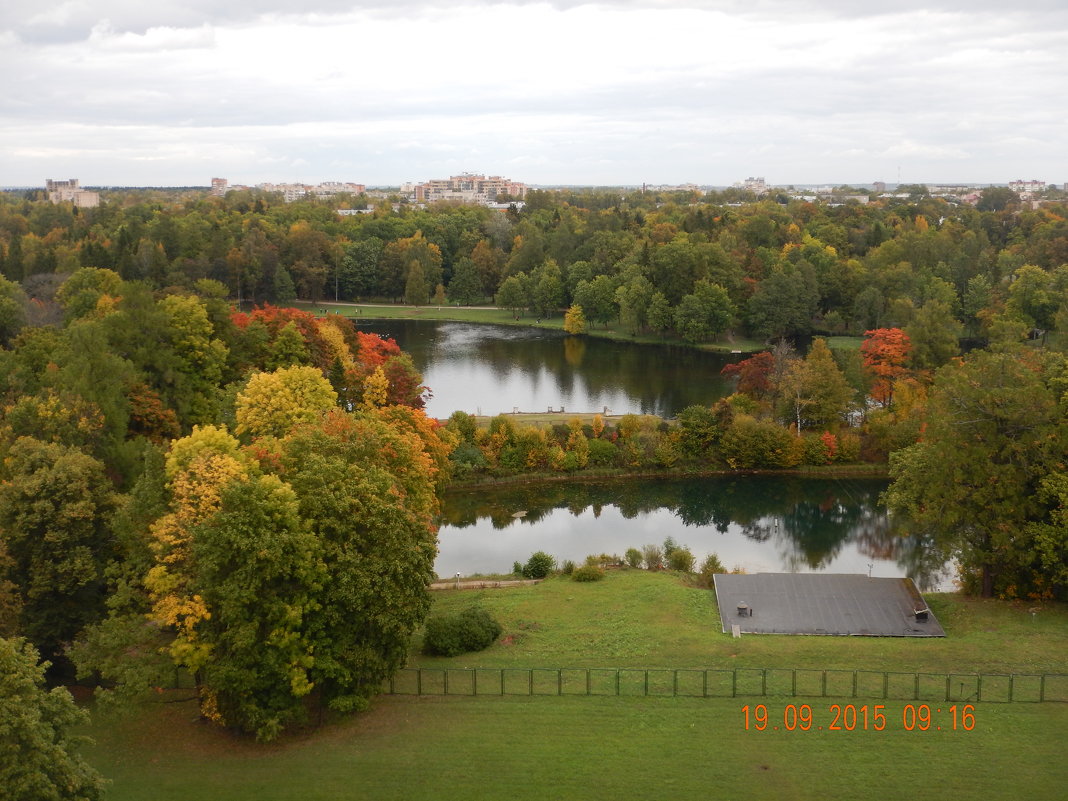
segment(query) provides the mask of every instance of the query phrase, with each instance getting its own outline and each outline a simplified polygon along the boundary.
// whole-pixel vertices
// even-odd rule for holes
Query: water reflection
[[[583,560],[588,553],[623,553],[627,548],[662,542],[668,536],[690,547],[699,558],[714,551],[728,568],[738,566],[749,572],[808,572],[869,573],[878,577],[911,576],[922,589],[954,589],[944,554],[933,551],[929,543],[898,534],[877,499],[886,481],[858,479],[810,479],[794,477],[741,476],[682,480],[655,480],[510,487],[451,494],[447,500],[440,535],[439,575],[506,572],[515,560],[523,561],[535,550],[546,550],[560,559]]]
[[[688,405],[709,405],[730,392],[730,386],[719,373],[725,364],[743,358],[739,355],[713,354],[691,349],[566,336],[562,333],[538,329],[420,320],[358,320],[358,328],[392,337],[412,358],[434,393],[427,410],[433,416],[446,417],[457,409],[487,414],[510,413],[515,409],[534,412],[561,407],[577,412],[601,411],[606,406],[614,413],[649,413],[672,417]]]

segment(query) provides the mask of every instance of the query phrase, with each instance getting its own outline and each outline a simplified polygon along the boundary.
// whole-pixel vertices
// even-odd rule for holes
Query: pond
[[[649,413],[671,418],[691,404],[710,405],[733,390],[730,382],[719,374],[724,365],[746,358],[741,354],[711,353],[690,348],[641,344],[586,337],[576,337],[545,329],[423,320],[357,320],[358,328],[393,338],[412,358],[433,394],[427,405],[427,414],[444,419],[456,410],[489,415],[514,412],[542,412],[563,407],[567,412]]]
[[[524,562],[537,550],[581,564],[588,554],[624,554],[628,548],[661,543],[668,537],[690,548],[699,561],[714,551],[727,569],[738,567],[748,572],[815,572],[868,574],[878,577],[911,577],[925,591],[953,591],[954,571],[943,556],[931,551],[928,544],[899,534],[877,499],[887,482],[879,479],[817,479],[788,476],[728,476],[691,479],[639,480],[490,488],[448,494],[439,535],[440,550],[435,568],[439,577],[509,572],[514,561]]]

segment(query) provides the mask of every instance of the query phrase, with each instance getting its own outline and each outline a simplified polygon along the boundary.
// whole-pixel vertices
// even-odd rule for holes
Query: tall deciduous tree
[[[908,374],[907,362],[912,347],[908,336],[903,330],[896,328],[874,329],[865,332],[865,339],[860,348],[865,369],[873,379],[871,394],[876,401],[884,406],[889,406],[892,400],[894,382]]]
[[[891,475],[894,480],[884,498],[891,509],[906,516],[913,529],[957,556],[970,589],[982,591],[983,596],[1024,594],[1034,586],[1035,554],[1029,523],[1041,519],[1043,509],[1039,494],[1040,483],[1063,459],[1068,437],[1055,400],[1035,356],[1024,351],[973,352],[960,364],[950,364],[938,371],[930,396],[926,431],[921,442],[891,454]]]
[[[0,484],[0,531],[10,558],[7,578],[16,585],[21,605],[20,630],[51,659],[88,624],[102,616],[104,609],[104,569],[116,552],[109,522],[117,501],[101,462],[74,449],[22,436],[8,449]]]

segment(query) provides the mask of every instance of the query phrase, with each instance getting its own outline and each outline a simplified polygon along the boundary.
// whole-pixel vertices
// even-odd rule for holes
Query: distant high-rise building
[[[228,188],[228,180],[225,178],[211,178],[211,194],[215,196],[224,196]]]
[[[735,187],[750,191],[758,195],[766,193],[768,189],[765,179],[762,177],[749,177],[746,179],[736,184]]]
[[[72,202],[75,206],[83,208],[91,208],[99,206],[101,196],[97,192],[81,189],[79,185],[79,179],[73,178],[64,181],[46,179],[46,190],[48,194],[49,201],[53,203]]]
[[[1046,182],[1038,180],[1017,180],[1009,182],[1008,188],[1017,193],[1041,192],[1047,188]]]
[[[876,181],[873,185],[875,193],[884,193],[886,190],[886,183],[882,181]]]

